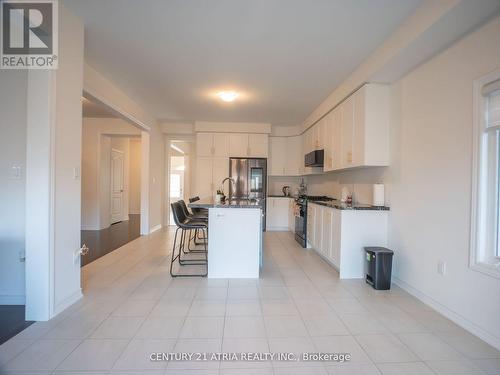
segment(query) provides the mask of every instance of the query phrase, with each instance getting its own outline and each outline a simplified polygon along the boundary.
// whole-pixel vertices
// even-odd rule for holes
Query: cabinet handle
[[[249,146],[247,149],[247,156],[250,156],[251,154],[251,149]]]
[[[282,172],[284,176],[285,174],[285,168],[283,166],[283,172]]]
[[[347,159],[348,163],[352,163],[352,151],[349,151],[347,154]]]
[[[211,149],[211,154],[214,155],[215,153],[215,149],[213,146]]]

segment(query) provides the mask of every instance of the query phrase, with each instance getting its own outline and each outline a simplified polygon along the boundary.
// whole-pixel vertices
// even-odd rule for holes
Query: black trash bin
[[[366,257],[366,275],[365,279],[366,283],[371,284],[375,290],[389,290],[391,283],[392,259],[394,254],[392,250],[382,247],[365,247]]]

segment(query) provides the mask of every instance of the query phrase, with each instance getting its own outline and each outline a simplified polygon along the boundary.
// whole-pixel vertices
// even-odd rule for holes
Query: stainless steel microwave
[[[323,167],[324,163],[324,150],[315,150],[305,155],[305,166],[308,167]]]

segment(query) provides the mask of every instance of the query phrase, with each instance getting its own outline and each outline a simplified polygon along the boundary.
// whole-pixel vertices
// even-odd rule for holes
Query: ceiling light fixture
[[[232,91],[220,91],[222,92],[218,92],[217,95],[222,101],[227,102],[232,102],[240,95],[236,92]]]

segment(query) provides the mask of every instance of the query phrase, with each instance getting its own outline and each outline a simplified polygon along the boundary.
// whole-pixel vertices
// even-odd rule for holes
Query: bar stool
[[[196,207],[191,208],[192,214],[189,214],[189,212],[185,202],[183,200],[182,203],[185,212],[188,216],[192,215],[194,217],[203,218],[207,220],[208,222],[208,209],[204,208],[194,208]],[[196,229],[193,239],[193,240],[196,246],[202,244],[196,241],[197,240],[207,240],[199,237],[199,233]],[[196,197],[189,198],[189,202],[192,203],[197,201],[201,199],[197,196],[194,196]]]
[[[176,277],[180,276],[185,277],[194,277],[198,276],[202,277],[207,276],[208,271],[207,266],[205,274],[173,274],[173,265],[176,260],[178,260],[180,266],[191,265],[201,265],[208,266],[207,245],[207,241],[203,241],[204,249],[196,252],[204,253],[204,258],[190,259],[182,259],[182,254],[190,253],[185,251],[186,239],[186,234],[188,234],[188,243],[190,239],[189,231],[194,230],[201,230],[206,239],[207,224],[206,222],[190,219],[185,215],[180,202],[171,203],[172,212],[174,220],[177,226],[174,238],[170,268],[170,273],[172,277]],[[177,244],[179,238],[179,244]],[[176,250],[178,253],[176,256]],[[181,231],[180,236],[179,231]]]
[[[202,213],[196,214],[190,213],[186,204],[184,200],[180,200],[176,203],[179,203],[183,211],[184,215],[190,220],[203,222],[208,224],[208,216]],[[194,235],[192,235],[192,230],[189,231],[189,235],[188,248],[189,252],[195,252],[193,253],[199,252],[203,252],[203,250],[191,249],[191,240],[196,245],[202,245],[207,239],[203,236],[199,238],[199,230],[194,228]],[[197,239],[203,242],[196,242]],[[186,255],[188,252],[184,251]]]
[[[208,209],[204,208],[192,208],[192,212],[196,214],[201,213],[206,214],[208,217]],[[201,199],[200,198],[199,196],[196,196],[189,198],[189,202],[192,203],[197,201]]]

